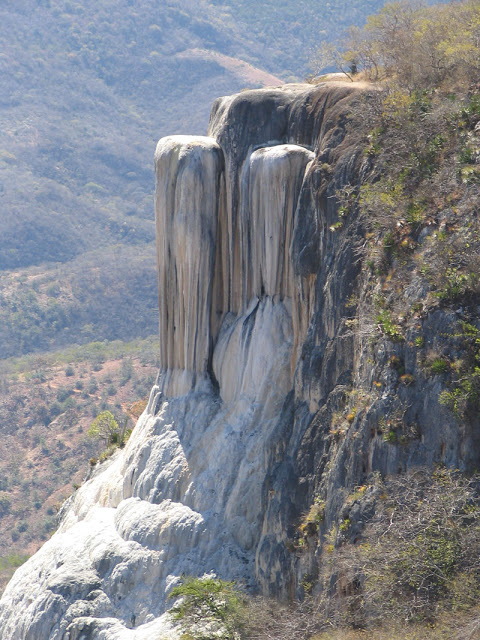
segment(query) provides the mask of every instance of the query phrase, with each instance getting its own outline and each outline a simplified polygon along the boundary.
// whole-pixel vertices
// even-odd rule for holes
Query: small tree
[[[446,81],[451,91],[452,82],[461,77],[477,80],[479,68],[480,38],[480,4],[475,0],[467,0],[429,7],[416,0],[403,0],[388,3],[375,15],[369,16],[364,28],[352,27],[338,48],[326,42],[321,45],[312,63],[317,73],[323,68],[332,64],[352,79],[352,62],[356,71],[363,70],[369,80],[394,81],[400,87],[409,91],[434,88]]]
[[[120,444],[120,428],[112,413],[107,410],[101,412],[95,419],[86,434],[90,437],[104,441],[106,447],[107,446],[113,444]]]
[[[182,629],[185,633],[184,637],[194,640],[209,640],[216,638],[223,640],[238,640],[242,637],[244,605],[243,597],[232,582],[224,581],[207,575],[201,578],[191,577],[184,578],[181,584],[173,589],[170,594],[170,598],[182,598],[170,611],[174,619],[179,622]]]

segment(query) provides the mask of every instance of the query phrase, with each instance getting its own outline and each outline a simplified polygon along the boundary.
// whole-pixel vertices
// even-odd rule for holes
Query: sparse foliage
[[[333,618],[348,624],[373,625],[380,623],[387,617],[394,621],[414,622],[421,620],[433,621],[442,609],[471,609],[476,603],[480,594],[477,584],[480,578],[480,477],[467,478],[459,473],[442,470],[433,473],[421,470],[393,478],[377,486],[378,497],[375,515],[365,528],[363,539],[358,544],[343,544],[335,552],[330,571],[325,573],[323,578],[331,587],[333,575],[336,592],[344,598],[338,601],[338,609],[330,611]]]
[[[245,636],[246,640],[309,640],[324,627],[324,619],[322,613],[322,602],[317,597],[307,596],[303,601],[290,604],[283,604],[260,597],[249,599],[247,611],[248,622]]]
[[[170,598],[181,598],[170,611],[174,620],[179,622],[183,631],[185,640],[210,640],[214,638],[225,640],[241,640],[244,623],[244,598],[233,582],[227,582],[212,576],[205,576],[200,578],[192,577],[183,578],[182,583],[171,591]]]
[[[457,336],[461,339],[464,350],[464,358],[457,363],[455,374],[449,389],[444,390],[440,396],[440,402],[452,409],[459,419],[466,420],[477,416],[480,405],[480,330],[475,326],[464,321],[461,326],[461,333]]]
[[[451,82],[476,77],[480,68],[480,7],[475,0],[463,1],[429,7],[418,1],[406,1],[390,2],[378,13],[369,17],[364,28],[352,27],[339,48],[329,45],[319,48],[323,55],[319,59],[319,65],[334,64],[347,75],[352,67],[363,71],[370,80],[394,81],[401,87],[411,92],[418,88],[427,89],[435,87],[447,80]]]
[[[480,191],[480,104],[478,80],[480,53],[480,4],[466,0],[431,7],[415,2],[396,2],[388,4],[377,15],[370,17],[363,29],[354,28],[334,56],[343,58],[338,68],[353,61],[366,78],[376,82],[376,88],[362,95],[351,107],[351,127],[363,135],[366,173],[361,186],[351,190],[347,211],[356,211],[365,225],[366,237],[363,253],[372,281],[370,304],[359,315],[360,324],[393,341],[403,341],[418,317],[418,303],[425,314],[433,307],[464,303],[473,307],[480,291],[480,221],[476,212]],[[457,395],[470,394],[472,378],[468,378],[442,397],[445,403],[459,405]],[[345,210],[343,194],[337,191],[339,211]],[[416,289],[421,297],[412,301],[412,292]],[[419,280],[424,288],[420,295]]]
[[[120,428],[112,413],[109,411],[102,411],[95,419],[87,433],[92,438],[102,440],[106,446],[118,443],[120,438]]]

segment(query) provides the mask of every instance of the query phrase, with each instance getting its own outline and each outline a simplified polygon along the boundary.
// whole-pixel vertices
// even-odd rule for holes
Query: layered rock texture
[[[98,468],[64,507],[58,532],[15,574],[0,603],[0,639],[5,640],[157,639],[178,637],[170,625],[168,593],[182,574],[213,574],[240,582],[248,590],[283,598],[301,594],[302,576],[315,573],[323,534],[342,516],[347,493],[374,472],[393,473],[419,463],[444,462],[464,467],[476,463],[474,434],[463,433],[460,439],[456,421],[439,404],[434,379],[421,389],[401,384],[389,360],[394,353],[416,375],[415,346],[378,339],[373,348],[364,301],[368,284],[358,257],[363,241],[363,226],[353,213],[339,230],[337,192],[347,185],[357,185],[369,171],[368,159],[345,128],[351,105],[366,88],[339,82],[248,91],[218,100],[213,106],[208,137],[173,136],[160,140],[156,153],[156,211],[159,293],[161,370],[147,407],[124,450]],[[290,545],[301,515],[320,496],[326,505],[322,524],[301,554]],[[376,428],[382,415],[398,415],[411,430],[400,448],[387,441]],[[426,320],[431,345],[455,319],[440,311]],[[341,436],[333,427],[335,415],[351,403],[353,409]],[[349,513],[353,535],[360,513]],[[412,290],[412,302],[423,294]]]

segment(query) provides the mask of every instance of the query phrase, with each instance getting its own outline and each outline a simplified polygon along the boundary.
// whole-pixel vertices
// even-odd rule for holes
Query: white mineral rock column
[[[210,323],[219,203],[223,202],[223,152],[214,139],[206,137],[180,136],[171,136],[159,140],[155,155],[156,179],[156,221],[160,324],[160,368],[164,372],[162,390],[169,395],[178,395],[188,392],[206,374],[211,354],[211,334]]]
[[[290,251],[294,216],[307,165],[313,160],[314,154],[303,147],[290,144],[262,148],[255,151],[247,158],[243,170],[241,185],[240,241],[241,253],[240,269],[236,276],[239,280],[238,287],[243,287],[243,310],[248,305],[252,297],[277,296],[281,300],[293,297],[293,278]]]

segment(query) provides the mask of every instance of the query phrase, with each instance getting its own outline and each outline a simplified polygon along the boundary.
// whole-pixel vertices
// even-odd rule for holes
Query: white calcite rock
[[[297,145],[286,144],[257,149],[247,159],[244,165],[241,180],[241,203],[240,229],[241,265],[237,277],[243,285],[243,306],[249,302],[253,296],[261,297],[266,296],[292,299],[293,295],[293,274],[289,251],[292,237],[293,221],[299,195],[307,165],[314,159],[314,154],[306,149]]]
[[[305,173],[315,155],[299,145],[287,144],[258,148],[247,156],[239,173],[240,199],[237,228],[230,228],[224,178],[223,152],[214,139],[205,137],[171,136],[158,142],[155,158],[157,178],[156,197],[156,211],[160,313],[160,358],[162,371],[161,388],[168,395],[180,395],[205,382],[211,367],[211,357],[224,316],[229,312],[242,313],[257,299],[290,300],[294,292],[294,280],[289,252],[292,238],[294,216]],[[230,289],[243,293],[235,302],[231,300]],[[232,395],[232,390],[225,389],[226,394]],[[229,256],[233,250],[239,255]]]
[[[212,571],[221,576],[255,583],[255,550],[260,537],[265,498],[265,483],[272,446],[279,438],[279,414],[291,384],[289,366],[291,354],[291,319],[286,306],[267,297],[252,304],[243,316],[227,318],[218,338],[218,378],[226,398],[220,398],[213,388],[162,401],[158,413],[143,413],[125,449],[77,491],[58,532],[17,573],[5,592],[0,609],[0,639],[31,640],[78,638],[148,638],[147,629],[154,629],[158,636],[175,637],[164,612],[168,604],[168,592],[182,573],[200,575]],[[23,610],[21,627],[9,611]],[[92,631],[82,637],[79,624]],[[130,629],[132,613],[135,617],[136,629]]]
[[[210,322],[217,229],[218,210],[223,201],[223,152],[213,138],[186,136],[172,136],[163,139],[158,143],[155,156],[157,182],[155,199],[160,320],[160,361],[165,372],[164,390],[177,395],[189,390],[206,371],[211,352]]]

